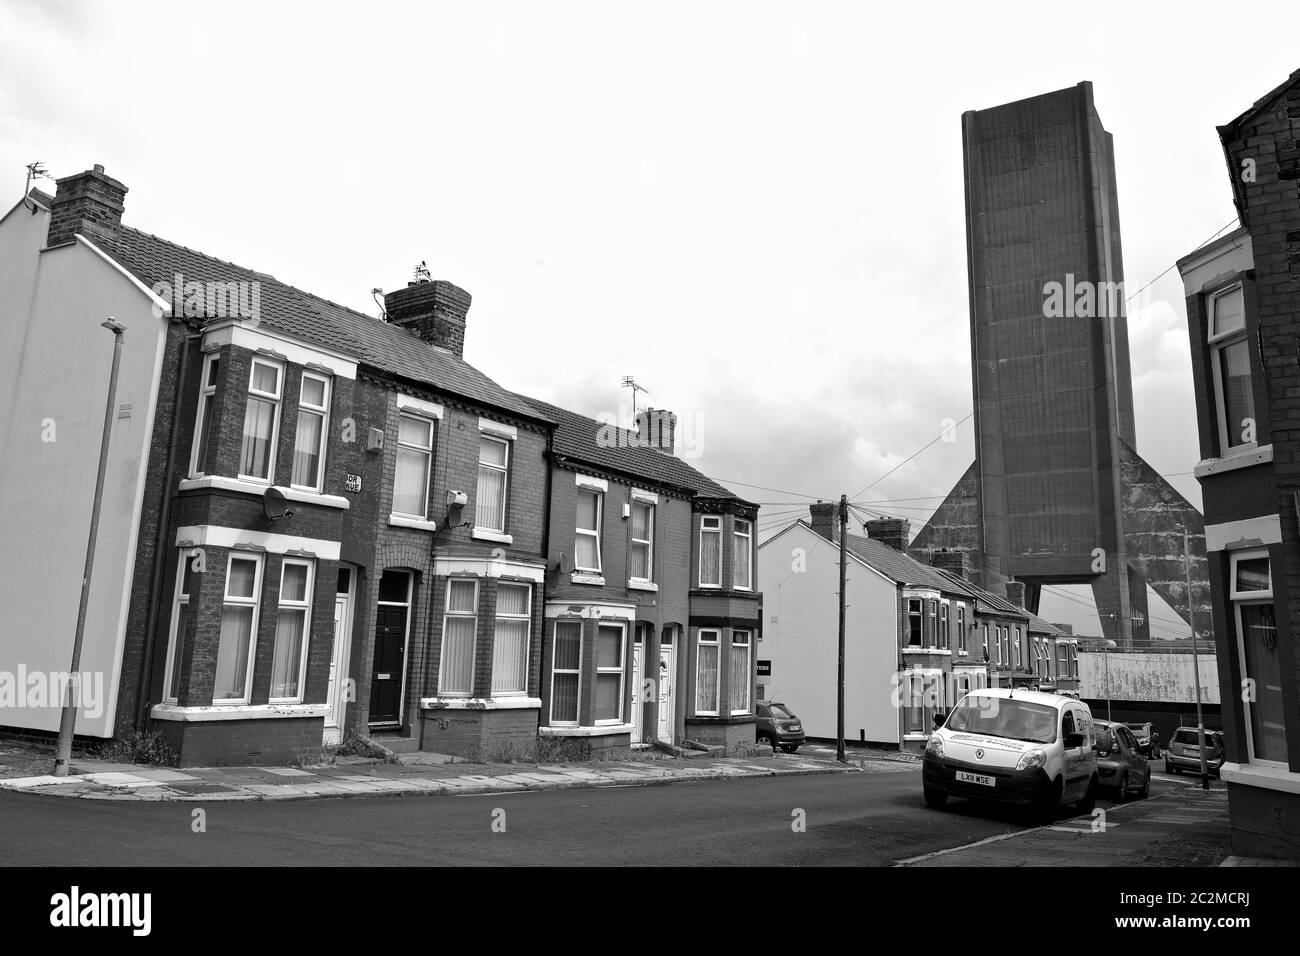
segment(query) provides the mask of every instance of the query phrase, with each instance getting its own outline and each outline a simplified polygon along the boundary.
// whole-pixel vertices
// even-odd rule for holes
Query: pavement
[[[280,800],[391,795],[438,795],[663,784],[685,781],[914,769],[917,763],[908,755],[855,751],[848,765],[836,763],[819,749],[808,755],[777,753],[755,757],[676,758],[653,751],[632,751],[641,756],[626,760],[596,760],[557,764],[474,763],[446,755],[418,754],[398,755],[396,763],[372,758],[339,758],[330,766],[270,767],[167,768],[116,763],[74,756],[69,777],[56,777],[40,771],[52,765],[52,754],[40,745],[0,742],[0,790],[37,793],[43,796],[120,801],[187,801],[196,802]]]
[[[899,866],[983,867],[1038,866],[1059,862],[1073,866],[1118,867],[1257,865],[1261,862],[1228,864],[1230,848],[1227,787],[1218,781],[1207,792],[1197,784],[1187,785],[1158,773],[1152,779],[1159,782],[1148,799],[1119,804],[1100,805],[1093,814],[1076,816],[1047,825],[993,836],[965,845],[926,853],[898,861]],[[1275,866],[1278,861],[1261,861]]]

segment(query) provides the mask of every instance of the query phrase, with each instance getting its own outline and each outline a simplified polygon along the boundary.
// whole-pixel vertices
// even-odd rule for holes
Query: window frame
[[[323,490],[325,481],[326,459],[329,431],[329,415],[333,394],[333,379],[326,374],[305,369],[300,377],[299,390],[298,417],[295,423],[294,445],[291,453],[290,476],[290,488],[319,493]],[[318,416],[321,421],[320,436],[317,450],[317,481],[313,486],[294,482],[294,472],[299,449],[300,423],[304,414]],[[320,406],[304,404],[304,384],[308,379],[322,383],[323,389],[323,401]]]
[[[938,630],[939,648],[944,649],[951,650],[950,617],[950,602],[946,601],[939,601]]]
[[[698,586],[702,589],[721,589],[723,578],[723,522],[720,516],[706,516],[701,516],[698,540]],[[716,582],[705,582],[704,577],[705,566],[703,548],[706,533],[712,535],[716,535],[718,554]],[[708,526],[711,521],[716,526]]]
[[[304,702],[308,659],[310,645],[312,608],[315,582],[316,563],[313,559],[294,556],[284,556],[281,565],[281,573],[277,594],[276,619],[276,633],[272,639],[271,687],[274,688],[274,665],[280,613],[286,609],[294,611],[303,610],[302,646],[300,651],[299,672],[297,676],[297,695],[290,697],[280,697],[268,696],[268,703],[300,703]],[[292,566],[307,567],[304,597],[301,601],[286,601],[283,594],[286,569]]]
[[[494,698],[503,698],[528,696],[529,665],[531,648],[531,630],[533,603],[533,587],[531,583],[518,581],[503,581],[497,585],[497,598],[494,616],[492,675],[492,684],[489,695]],[[525,626],[525,635],[522,647],[522,661],[523,687],[519,690],[497,690],[495,686],[498,672],[496,655],[498,646],[496,626],[504,619],[508,621],[523,622]],[[505,614],[501,612],[500,593],[505,588],[520,588],[527,594],[526,609],[522,614],[513,613]]]
[[[595,496],[595,531],[578,527],[576,501],[575,503],[575,545],[573,563],[574,572],[603,575],[603,556],[601,542],[603,531],[603,513],[606,492],[593,486],[577,485],[576,496],[589,495]],[[596,559],[594,568],[578,564],[578,549],[576,544],[578,536],[588,536],[594,538]]]
[[[1241,342],[1246,344],[1249,368],[1250,349],[1245,306],[1244,282],[1237,280],[1205,295],[1206,319],[1206,345],[1210,359],[1216,429],[1219,441],[1219,457],[1252,450],[1258,447],[1258,419],[1255,417],[1256,441],[1234,441],[1233,435],[1240,435],[1240,423],[1230,430],[1228,426],[1221,357],[1226,349]],[[1216,303],[1235,292],[1241,292],[1241,326],[1224,331],[1215,331]],[[1254,409],[1254,369],[1250,367],[1251,404]]]
[[[175,704],[179,702],[179,696],[176,692],[175,656],[178,650],[177,642],[183,640],[183,635],[179,633],[179,608],[183,606],[190,607],[192,602],[192,594],[184,590],[186,574],[194,557],[189,552],[190,548],[182,548],[173,593],[172,611],[164,672],[163,693],[162,702]]]
[[[923,600],[919,598],[907,598],[908,604],[907,614],[908,624],[908,642],[907,647],[924,647]],[[916,638],[914,643],[912,637]]]
[[[260,610],[265,564],[265,553],[233,550],[227,556],[225,581],[223,586],[222,613],[221,619],[223,626],[226,606],[252,607],[248,655],[246,669],[244,693],[241,698],[216,698],[214,685],[212,702],[213,706],[240,706],[250,704],[260,622]],[[249,560],[255,563],[252,598],[231,597],[229,591],[233,560]],[[220,658],[220,636],[218,636],[217,658]]]
[[[208,464],[204,460],[207,442],[202,441],[205,427],[209,429],[207,436],[210,443],[211,435],[211,423],[208,419],[215,408],[215,398],[217,389],[216,378],[220,373],[221,354],[215,351],[205,354],[201,371],[200,388],[196,412],[189,467],[189,478],[205,478],[208,472],[199,470],[200,464]],[[207,408],[210,399],[212,409]]]
[[[960,654],[969,654],[969,646],[966,622],[966,607],[964,603],[958,602],[955,609],[955,624],[958,634],[958,644],[957,649]]]
[[[241,480],[262,484],[273,485],[275,481],[284,393],[285,364],[257,354],[250,360],[248,386],[245,396],[245,411],[241,426],[241,438],[237,476]],[[260,477],[244,472],[244,437],[248,422],[248,403],[254,399],[269,402],[273,405],[271,434],[269,439],[267,461],[267,477]],[[258,365],[276,369],[276,393],[271,393],[253,388]]]
[[[722,660],[721,655],[721,628],[700,628],[697,634],[697,646],[695,676],[695,700],[694,714],[700,716],[720,716]],[[700,709],[700,690],[703,685],[700,674],[700,667],[702,659],[699,649],[705,645],[717,648],[717,665],[714,686],[715,699],[713,710]],[[705,634],[712,634],[713,638],[709,641],[705,639]]]
[[[728,701],[730,716],[748,715],[753,712],[753,662],[754,658],[753,653],[754,642],[752,633],[748,628],[732,629],[728,665],[734,675],[736,647],[745,647],[745,656],[747,677],[745,685],[747,707],[739,709],[734,707],[734,701]],[[743,634],[745,638],[744,643],[737,643],[736,637]]]
[[[442,632],[439,650],[438,692],[439,698],[473,698],[478,646],[479,604],[481,594],[478,577],[469,576],[449,576],[446,580]],[[447,623],[450,618],[473,620],[472,637],[469,655],[471,664],[468,690],[462,691],[445,689],[447,640]],[[455,611],[450,609],[453,583],[470,583],[473,587],[473,612]]]
[[[732,589],[740,591],[753,591],[753,584],[754,561],[753,556],[753,525],[748,519],[734,518],[733,523],[732,539],[733,549],[733,574]],[[741,539],[745,541],[747,579],[744,585],[736,583],[737,562],[736,557],[739,552]],[[746,530],[742,532],[739,527],[743,524]]]
[[[507,503],[510,484],[509,470],[512,459],[512,441],[504,436],[481,431],[479,438],[477,479],[481,480],[484,468],[502,474],[501,499],[497,524],[486,524],[481,521],[480,508],[482,504],[481,496],[476,492],[474,528],[478,530],[488,531],[498,534],[507,534],[507,522],[508,512]],[[483,443],[490,441],[504,446],[505,452],[504,465],[485,463],[483,459]]]
[[[596,644],[593,649],[595,656],[595,666],[593,690],[596,690],[602,676],[618,675],[619,683],[617,712],[613,718],[597,718],[595,711],[598,693],[593,697],[592,726],[618,726],[624,723],[624,713],[626,702],[628,656],[627,652],[628,622],[624,620],[611,620],[598,620],[595,637]],[[615,667],[601,666],[599,655],[600,632],[601,628],[618,628],[620,635],[620,652],[619,665]]]
[[[398,407],[398,426],[394,442],[394,466],[390,513],[397,516],[422,521],[429,521],[429,488],[432,477],[433,452],[436,441],[437,419],[407,407]],[[399,461],[399,453],[401,449],[427,455],[421,513],[417,514],[396,510],[396,490]],[[419,446],[401,439],[401,421],[403,417],[428,426],[429,443],[427,447]]]
[[[633,495],[630,504],[633,516],[638,506],[647,509],[647,539],[640,539],[635,536],[635,524],[633,519],[629,521],[629,567],[628,580],[643,583],[654,583],[654,542],[657,506],[655,502]],[[644,546],[646,551],[646,566],[647,574],[644,578],[632,574],[630,568],[630,555],[633,549],[638,546]]]
[[[1254,604],[1273,604],[1275,623],[1277,612],[1274,595],[1275,591],[1272,570],[1272,556],[1267,548],[1252,548],[1229,553],[1228,600],[1231,607],[1233,634],[1240,674],[1245,679],[1256,679],[1251,675],[1243,636],[1242,606]],[[1289,769],[1288,760],[1279,761],[1258,757],[1256,753],[1254,719],[1250,705],[1258,701],[1243,700],[1241,710],[1245,733],[1247,763],[1265,768]],[[1269,561],[1269,588],[1265,590],[1249,590],[1243,591],[1238,588],[1238,566],[1244,560],[1256,560],[1263,557]]]
[[[580,727],[582,704],[582,671],[585,655],[584,651],[583,624],[581,620],[570,618],[555,618],[552,623],[552,651],[551,666],[550,695],[548,711],[548,725],[560,727]],[[570,720],[557,720],[554,711],[557,696],[555,690],[555,678],[557,674],[572,674],[576,681],[574,718]],[[559,669],[556,665],[556,657],[558,650],[558,629],[561,625],[577,627],[578,662],[576,668]]]

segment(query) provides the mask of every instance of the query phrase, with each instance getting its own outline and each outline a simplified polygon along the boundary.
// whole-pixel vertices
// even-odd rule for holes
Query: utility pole
[[[839,590],[838,649],[837,712],[837,761],[846,763],[845,738],[845,656],[846,634],[846,580],[847,558],[847,525],[848,511],[847,496],[842,494],[839,507]]]
[[[78,613],[68,680],[66,684],[53,770],[53,776],[68,776],[80,691],[80,663],[88,606],[89,593],[100,517],[119,372],[123,335],[126,327],[111,317],[100,324],[114,334],[114,346],[94,495]]]
[[[1194,615],[1194,605],[1192,596],[1191,575],[1190,540],[1187,525],[1183,525],[1185,571],[1188,615],[1191,633],[1198,730],[1198,742],[1200,754],[1200,766],[1202,790],[1209,790],[1205,732],[1202,709],[1202,698],[1199,674],[1199,662]]]

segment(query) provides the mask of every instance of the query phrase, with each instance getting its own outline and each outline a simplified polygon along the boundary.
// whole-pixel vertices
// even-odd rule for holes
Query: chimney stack
[[[909,543],[910,521],[904,518],[891,518],[887,517],[872,520],[865,523],[865,529],[869,538],[879,541],[900,552],[906,552]]]
[[[120,229],[127,187],[105,174],[103,165],[95,165],[93,169],[57,180],[47,236],[47,246],[52,247],[73,242],[75,234],[79,233],[92,240],[114,239]]]
[[[466,318],[472,296],[466,291],[445,280],[422,280],[409,283],[407,287],[385,295],[384,306],[390,323],[412,330],[425,341],[448,350],[458,358],[463,358]]]
[[[931,557],[931,566],[947,572],[968,582],[975,583],[975,570],[968,559],[967,552],[958,550],[941,550],[933,553]]]
[[[1005,591],[1008,600],[1019,607],[1025,607],[1025,583],[1017,581],[1007,581],[1005,585]]]
[[[677,421],[677,416],[671,412],[663,409],[648,408],[636,414],[636,423],[638,438],[649,447],[657,449],[671,455],[675,453],[675,428]]]
[[[810,505],[810,523],[813,531],[830,541],[837,542],[839,538],[839,520],[837,503],[818,502]]]

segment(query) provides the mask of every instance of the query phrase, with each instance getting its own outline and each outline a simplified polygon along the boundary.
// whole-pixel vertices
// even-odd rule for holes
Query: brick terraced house
[[[506,391],[462,359],[470,295],[448,282],[420,280],[385,296],[382,321],[122,224],[126,188],[98,168],[60,180],[55,197],[34,190],[0,220],[0,379],[9,391],[0,511],[0,671],[54,675],[68,669],[112,341],[98,326],[109,315],[126,326],[82,665],[95,699],[83,698],[77,733],[102,739],[159,729],[186,766],[283,762],[350,732],[382,738],[391,749],[436,751],[486,759],[523,752],[577,700],[577,724],[614,743],[659,725],[655,706],[632,707],[644,668],[661,666],[658,645],[643,661],[634,644],[671,636],[683,669],[697,666],[720,683],[672,718],[667,734],[752,740],[752,671],[758,595],[751,575],[748,592],[730,586],[707,595],[725,610],[699,625],[682,570],[698,560],[693,535],[711,520],[732,536],[754,525],[754,509],[670,455],[655,449],[657,468],[640,468],[621,458],[580,468],[592,482],[628,479],[640,495],[625,522],[611,496],[605,534],[593,544],[624,578],[617,602],[600,586],[586,604],[636,606],[635,593],[657,610],[626,615],[622,647],[612,650],[606,628],[584,629],[573,691],[555,676],[551,606],[546,587],[560,583],[556,553],[591,559],[574,551],[579,485],[566,457],[550,454],[557,423],[574,417]],[[58,703],[29,696],[0,712],[0,725],[50,733],[58,727]],[[700,626],[717,637],[717,653],[693,650]],[[612,529],[625,526],[639,535],[620,544]],[[736,653],[747,622],[751,650]]]
[[[1300,859],[1300,601],[1300,404],[1300,146],[1300,75],[1300,70],[1219,131],[1241,227],[1178,261],[1184,285],[1202,461],[1194,469],[1204,493],[1205,533],[1227,760],[1220,771],[1228,786],[1232,852],[1246,856]]]
[[[659,741],[674,745],[686,740],[725,748],[728,753],[747,752],[754,747],[754,680],[756,649],[761,636],[760,597],[755,565],[757,508],[699,472],[675,455],[676,417],[652,408],[640,414],[635,432],[529,399],[540,414],[556,422],[551,477],[549,567],[546,586],[541,735],[583,739],[593,750]]]

